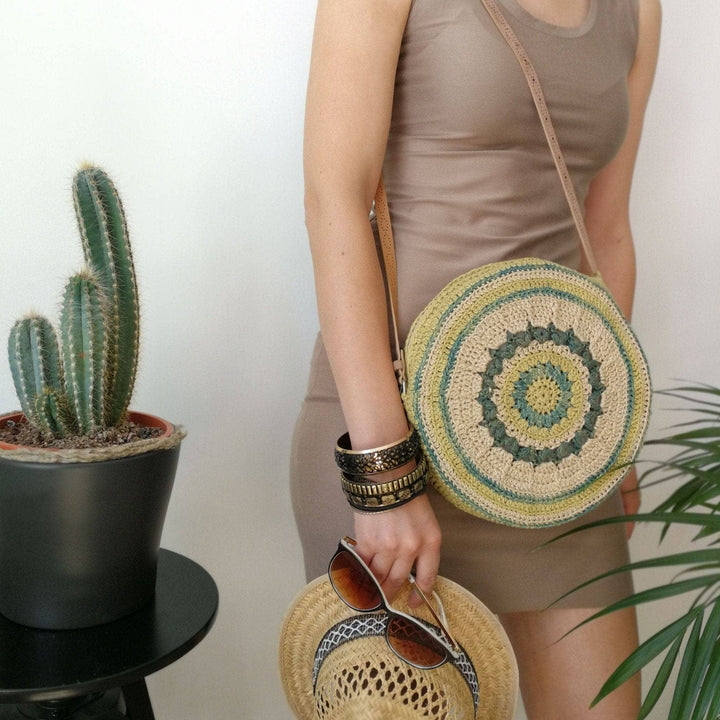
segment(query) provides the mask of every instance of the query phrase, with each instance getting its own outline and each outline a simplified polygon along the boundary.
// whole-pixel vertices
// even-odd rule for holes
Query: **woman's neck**
[[[591,0],[515,0],[518,4],[527,12],[543,22],[557,26],[570,28],[579,27],[585,19],[589,11]]]

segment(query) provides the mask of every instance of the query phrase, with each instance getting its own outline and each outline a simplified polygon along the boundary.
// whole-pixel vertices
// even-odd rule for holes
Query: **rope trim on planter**
[[[176,448],[188,433],[183,426],[175,425],[173,433],[168,436],[157,438],[152,438],[98,448],[58,449],[32,448],[22,446],[17,449],[11,450],[0,448],[0,457],[9,460],[16,460],[22,462],[60,463],[87,463],[118,459],[142,454],[158,450],[168,450]]]

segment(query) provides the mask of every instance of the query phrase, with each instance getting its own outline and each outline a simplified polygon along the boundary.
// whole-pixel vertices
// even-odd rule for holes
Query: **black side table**
[[[188,652],[204,638],[213,624],[218,606],[218,589],[212,577],[200,566],[186,557],[167,550],[160,550],[155,601],[134,614],[105,625],[75,631],[50,631],[27,628],[0,617],[0,718],[35,718],[51,720],[78,718],[130,718],[134,720],[155,720],[144,677],[169,665]],[[125,715],[107,705],[116,707],[120,692],[124,699]],[[113,690],[105,700],[101,696],[108,690]]]

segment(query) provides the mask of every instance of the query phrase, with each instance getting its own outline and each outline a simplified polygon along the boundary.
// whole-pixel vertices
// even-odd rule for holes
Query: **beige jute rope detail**
[[[515,658],[505,632],[496,617],[474,596],[459,585],[441,576],[434,587],[442,600],[450,629],[473,665],[478,685],[478,705],[476,713],[472,694],[460,670],[450,662],[431,670],[419,670],[402,661],[389,649],[383,636],[362,636],[339,643],[322,659],[313,689],[313,671],[319,647],[332,628],[366,614],[353,612],[338,597],[324,575],[305,587],[288,610],[282,626],[279,649],[280,674],[287,699],[294,714],[300,720],[413,720],[425,718],[429,720],[513,720],[517,700],[518,674]],[[392,604],[398,609],[430,621],[423,608],[410,609],[407,602],[410,587],[407,583]]]
[[[173,432],[167,436],[140,440],[98,448],[60,449],[50,449],[21,447],[13,450],[0,449],[0,457],[10,460],[25,462],[54,463],[86,463],[117,459],[134,456],[158,450],[168,450],[176,448],[188,433],[183,426],[176,425]]]

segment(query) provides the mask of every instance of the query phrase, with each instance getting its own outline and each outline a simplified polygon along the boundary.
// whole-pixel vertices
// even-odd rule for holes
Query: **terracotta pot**
[[[0,613],[20,624],[47,629],[74,629],[110,622],[133,612],[152,600],[155,589],[156,568],[162,530],[173,484],[180,449],[178,445],[171,449],[153,450],[139,455],[95,462],[50,463],[17,461],[5,454],[0,459]],[[172,434],[174,427],[162,419],[131,412],[133,422],[164,428],[164,435]],[[0,426],[12,421],[23,421],[22,415],[0,415]],[[18,447],[2,443],[4,450]]]

